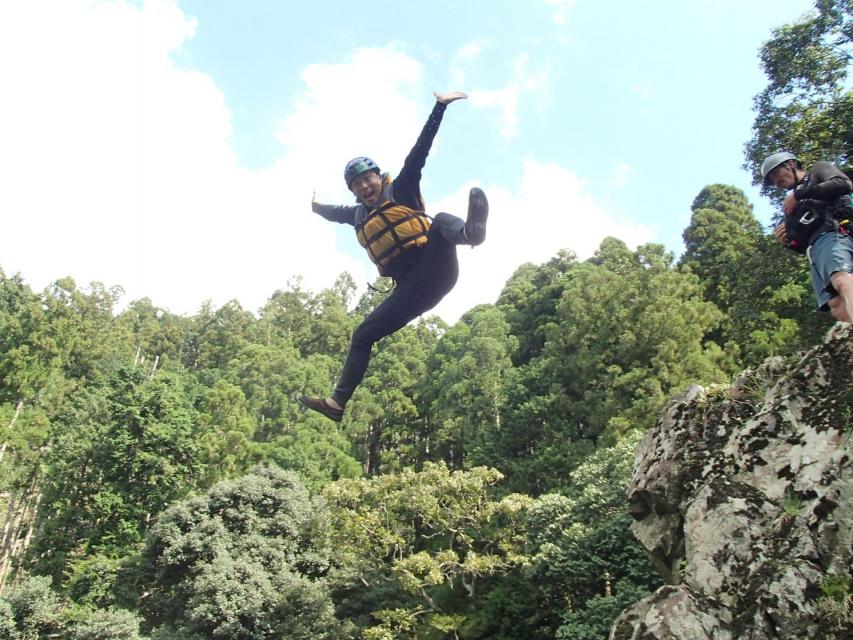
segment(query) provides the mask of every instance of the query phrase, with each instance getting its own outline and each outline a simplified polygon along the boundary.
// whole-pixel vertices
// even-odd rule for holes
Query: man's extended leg
[[[300,400],[307,407],[325,415],[335,421],[341,421],[344,407],[365,374],[369,362],[373,344],[382,338],[395,332],[421,313],[417,292],[413,287],[399,286],[380,305],[375,308],[355,330],[352,337],[349,351],[337,387],[329,399],[302,396]]]
[[[392,294],[376,307],[355,330],[352,337],[350,349],[335,390],[331,398],[342,407],[346,404],[363,377],[368,365],[373,344],[383,338],[396,332],[422,313],[422,305],[419,291],[407,281],[397,287]]]

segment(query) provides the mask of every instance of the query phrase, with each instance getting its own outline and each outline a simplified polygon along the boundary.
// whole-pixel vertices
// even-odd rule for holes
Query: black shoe
[[[472,247],[480,244],[485,240],[486,234],[486,226],[488,215],[488,202],[484,192],[478,188],[471,188],[469,196],[469,204],[467,218],[465,225],[465,234],[467,241]]]
[[[342,420],[343,410],[334,408],[327,403],[325,399],[305,396],[301,396],[300,401],[303,405],[322,414],[327,417],[336,422],[341,422]]]

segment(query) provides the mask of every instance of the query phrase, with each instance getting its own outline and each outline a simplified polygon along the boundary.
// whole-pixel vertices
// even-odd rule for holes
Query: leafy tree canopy
[[[207,494],[182,501],[168,508],[150,532],[143,554],[143,579],[150,593],[141,605],[155,638],[193,638],[222,637],[257,640],[280,638],[337,640],[345,636],[342,625],[338,622],[323,578],[330,568],[331,551],[314,543],[324,538],[318,532],[324,511],[310,496],[295,474],[272,467],[259,467],[240,479],[219,482]]]
[[[813,11],[794,22],[775,29],[771,38],[763,46],[759,55],[762,67],[768,79],[768,86],[754,98],[755,119],[752,138],[746,145],[746,168],[754,172],[754,184],[761,184],[760,163],[768,154],[782,150],[792,151],[807,165],[821,159],[833,161],[840,165],[850,164],[853,148],[853,92],[848,81],[853,44],[853,0],[816,0]]]

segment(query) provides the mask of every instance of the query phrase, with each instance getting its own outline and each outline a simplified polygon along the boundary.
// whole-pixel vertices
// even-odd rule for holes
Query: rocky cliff
[[[668,407],[659,423],[638,446],[634,476],[628,491],[634,533],[646,548],[668,584],[622,613],[611,629],[610,640],[669,639],[759,640],[782,638],[853,638],[852,582],[853,568],[853,467],[850,447],[853,430],[853,326],[837,324],[828,334],[824,343],[797,357],[768,359],[762,366],[744,373],[731,387],[692,388]]]

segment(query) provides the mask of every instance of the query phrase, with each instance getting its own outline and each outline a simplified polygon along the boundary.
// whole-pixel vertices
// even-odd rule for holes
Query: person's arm
[[[394,180],[394,190],[395,200],[410,205],[417,205],[420,199],[420,186],[421,173],[448,104],[456,100],[468,98],[466,94],[461,92],[454,92],[441,94],[435,93],[436,103],[415,144],[406,158],[402,169]]]
[[[807,199],[818,200],[829,202],[833,202],[842,196],[853,192],[853,184],[848,177],[830,162],[818,161],[813,165],[808,184],[802,185],[788,194],[783,202],[783,212],[787,215],[793,215],[799,201]]]
[[[330,221],[337,222],[343,224],[355,225],[355,213],[360,205],[331,205],[318,203],[312,195],[312,211],[320,215]]]
[[[830,162],[819,161],[812,167],[810,185],[803,185],[794,190],[794,195],[797,200],[811,199],[822,200],[828,202],[833,202],[842,196],[853,192],[853,184],[849,178]]]

